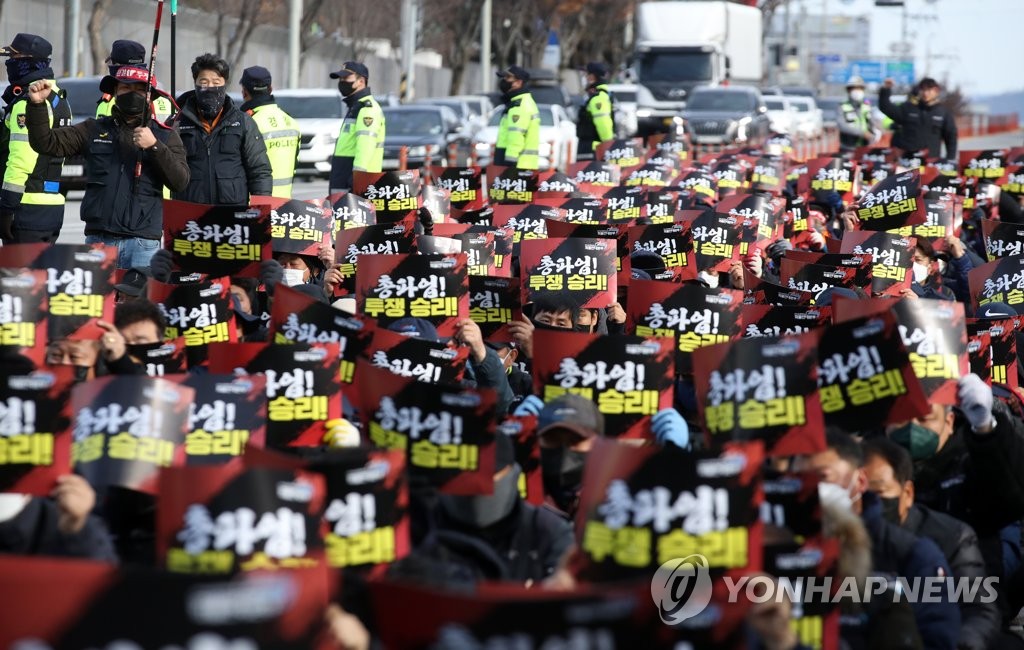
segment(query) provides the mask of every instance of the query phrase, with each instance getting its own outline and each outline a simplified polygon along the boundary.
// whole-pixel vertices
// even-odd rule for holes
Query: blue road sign
[[[881,60],[871,60],[861,59],[859,60],[851,60],[848,67],[850,76],[860,76],[866,84],[876,83],[880,83],[887,77],[885,66]]]
[[[817,63],[822,64],[837,64],[841,62],[842,58],[840,54],[819,54],[815,57]]]
[[[911,85],[915,83],[916,79],[915,74],[914,61],[888,61],[886,64],[886,76],[891,78],[899,85]]]

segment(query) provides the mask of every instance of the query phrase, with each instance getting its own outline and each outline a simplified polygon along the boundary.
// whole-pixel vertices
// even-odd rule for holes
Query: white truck
[[[711,0],[689,0],[677,1],[649,0],[637,5],[637,35],[633,60],[633,72],[638,85],[638,125],[641,135],[668,130],[685,105],[687,95],[694,86],[719,84],[726,82],[757,85],[761,82],[763,69],[762,16],[760,9],[731,2]]]

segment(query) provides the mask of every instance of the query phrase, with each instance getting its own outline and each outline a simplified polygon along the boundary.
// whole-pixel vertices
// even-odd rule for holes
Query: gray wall
[[[6,45],[18,31],[36,33],[50,40],[54,47],[53,66],[58,76],[64,76],[63,64],[64,0],[5,0],[0,23],[0,33]],[[180,5],[177,20],[177,89],[179,93],[191,87],[190,63],[196,55],[215,49],[215,17]],[[156,3],[152,0],[114,0],[103,30],[103,41],[107,45],[120,37],[140,41],[148,50],[152,42]],[[269,69],[279,87],[287,87],[288,48],[286,27],[260,26],[250,39],[241,67],[261,65]],[[300,77],[300,87],[331,87],[335,84],[327,75],[352,56],[352,47],[325,36],[303,56]],[[370,84],[375,94],[398,93],[401,74],[398,60],[368,56],[364,59],[370,71]],[[418,97],[446,95],[451,77],[450,70],[417,66],[415,92]],[[165,88],[170,84],[170,8],[166,1],[157,59],[157,77]],[[86,27],[92,7],[91,0],[82,0],[79,65],[87,73],[91,72],[91,54]],[[236,85],[242,70],[232,71],[232,85]]]

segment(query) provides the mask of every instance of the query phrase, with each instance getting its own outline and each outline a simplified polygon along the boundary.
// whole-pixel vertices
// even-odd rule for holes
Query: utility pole
[[[65,74],[69,76],[77,76],[79,69],[79,43],[81,0],[65,0],[64,27],[64,54],[63,61]]]
[[[289,62],[288,87],[294,89],[299,88],[300,61],[301,49],[301,24],[303,9],[303,0],[289,0],[289,34],[288,38],[289,50]]]
[[[485,0],[482,7],[481,24],[480,71],[481,79],[481,92],[485,94],[490,92],[491,86],[491,42],[492,20],[492,0]]]
[[[415,68],[414,57],[416,47],[417,17],[417,5],[416,0],[402,0],[400,19],[401,25],[401,55],[402,77],[400,88],[400,96],[403,103],[411,101],[414,96]]]

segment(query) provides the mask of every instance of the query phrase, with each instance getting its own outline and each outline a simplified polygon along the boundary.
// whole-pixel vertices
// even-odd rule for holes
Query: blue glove
[[[168,283],[171,277],[171,273],[173,269],[173,258],[171,252],[165,249],[158,249],[153,255],[150,261],[150,270],[153,278],[163,283]]]
[[[689,428],[682,416],[673,408],[667,408],[661,410],[651,418],[651,428],[657,442],[663,446],[670,443],[682,449],[688,448],[689,442]]]
[[[995,424],[995,420],[992,412],[993,400],[992,389],[976,374],[971,373],[960,378],[958,386],[959,407],[975,432],[980,434],[979,429],[989,427],[988,433]]]
[[[269,259],[261,262],[259,269],[259,278],[269,296],[273,296],[275,288],[283,279],[283,268],[280,263],[273,259]]]
[[[543,400],[534,395],[528,395],[518,406],[513,413],[514,417],[537,416],[545,406]]]

